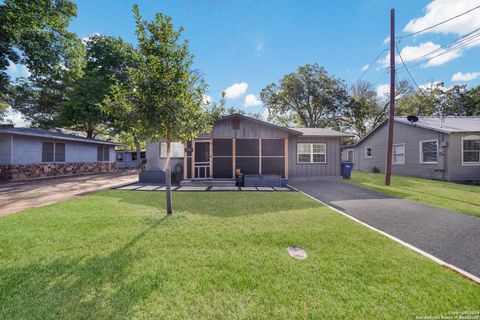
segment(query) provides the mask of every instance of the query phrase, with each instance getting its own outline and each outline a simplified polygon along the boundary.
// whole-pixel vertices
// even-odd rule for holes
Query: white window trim
[[[393,144],[392,149],[392,165],[405,165],[406,157],[406,152],[405,143],[400,143],[396,144]],[[401,146],[399,145],[403,145],[404,149],[404,161],[400,163],[401,162],[397,163],[394,162],[395,156],[395,146]]]
[[[314,142],[298,142],[297,145],[296,154],[297,152],[297,164],[326,164],[327,162],[327,145],[326,143]],[[314,153],[317,154],[324,154],[325,156],[325,161],[321,162],[313,162],[313,154],[314,156],[313,149],[313,145],[316,144],[324,145],[325,149],[325,152],[323,153]],[[299,155],[302,154],[307,154],[305,153],[299,153],[298,150],[298,145],[300,144],[309,144],[310,146],[310,160],[309,162],[305,162],[299,161]]]
[[[434,139],[430,140],[427,140],[419,141],[419,163],[422,164],[437,164],[438,162],[438,150],[439,144],[438,139]],[[423,158],[423,152],[422,145],[426,142],[436,142],[436,146],[437,146],[436,150],[437,154],[437,161],[424,161]]]
[[[478,162],[464,162],[464,140],[480,140],[480,136],[474,135],[470,135],[461,138],[461,152],[462,166],[480,166],[480,161]]]
[[[365,158],[373,158],[373,147],[371,146],[366,146],[364,152],[365,150]],[[369,157],[367,154],[367,149],[370,148],[371,150],[371,154]]]
[[[347,152],[347,156],[346,161],[348,161],[348,154],[351,150],[352,154],[352,163],[356,162],[355,161],[355,154],[354,149],[347,149],[346,152]]]

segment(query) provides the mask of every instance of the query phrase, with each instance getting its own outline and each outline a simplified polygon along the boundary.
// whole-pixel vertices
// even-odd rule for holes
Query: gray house
[[[480,117],[444,117],[443,119],[435,117],[420,117],[417,122],[411,123],[404,117],[395,117],[394,132],[393,163],[393,174],[451,181],[480,181]],[[367,134],[353,146],[342,147],[342,160],[354,161],[354,168],[361,171],[370,171],[375,168],[384,173],[386,162],[386,156],[388,121],[386,120]]]
[[[306,180],[337,179],[341,177],[340,160],[340,139],[350,135],[343,133],[323,128],[291,128],[283,127],[241,115],[228,115],[214,122],[212,132],[199,135],[195,140],[183,145],[178,143],[173,146],[172,170],[176,177],[181,177],[184,183],[202,180],[226,180],[251,179],[259,184],[270,184],[266,181],[283,181],[283,185],[288,180]],[[161,142],[148,142],[146,170],[150,173],[163,170],[166,154]]]
[[[16,128],[10,125],[1,125],[0,130],[0,180],[20,180],[97,172],[116,170],[115,155],[115,143],[96,139],[91,139],[64,133],[53,131],[31,128]]]

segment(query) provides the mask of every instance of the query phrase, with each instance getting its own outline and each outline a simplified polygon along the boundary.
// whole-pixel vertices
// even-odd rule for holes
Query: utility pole
[[[390,96],[389,111],[388,130],[387,153],[387,158],[385,174],[385,185],[389,186],[391,181],[392,161],[393,146],[393,142],[395,107],[395,9],[391,9],[390,16],[391,20],[390,31]]]

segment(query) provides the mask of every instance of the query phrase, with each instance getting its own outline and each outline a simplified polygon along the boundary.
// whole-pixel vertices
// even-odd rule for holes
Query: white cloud
[[[240,83],[236,83],[229,87],[224,90],[225,96],[227,98],[232,99],[236,99],[240,97],[245,94],[245,93],[248,88],[248,84],[246,82],[242,82]]]
[[[82,38],[82,41],[85,43],[89,41],[93,36],[100,36],[101,34],[97,32],[92,34],[91,34]]]
[[[264,108],[264,112],[263,110],[262,115],[264,121],[268,121],[269,113],[268,108]]]
[[[261,56],[264,52],[264,46],[262,41],[257,41],[256,48],[256,52],[257,56]]]
[[[212,103],[212,97],[209,95],[205,95],[204,94],[203,99],[202,101],[204,105],[210,105],[208,104]]]
[[[388,96],[388,95],[390,91],[390,85],[388,84],[382,84],[377,86],[376,91],[378,97],[384,97]]]
[[[263,104],[261,100],[257,99],[257,97],[253,94],[248,94],[245,98],[245,105],[246,107],[253,106],[258,106]]]
[[[410,20],[403,30],[408,33],[416,32],[458,15],[479,5],[480,5],[480,0],[432,0],[426,7],[424,16]],[[426,33],[437,33],[462,35],[478,28],[480,28],[480,17],[478,11],[473,11],[455,19],[426,31]]]
[[[475,79],[479,77],[480,76],[480,72],[468,72],[466,73],[458,72],[454,74],[451,79],[453,81],[470,81]]]
[[[419,44],[418,46],[406,46],[401,49],[400,53],[405,63],[419,61],[432,58],[422,65],[424,67],[429,67],[438,66],[455,59],[461,56],[463,52],[459,49],[450,50],[441,47],[441,46],[430,41]],[[390,62],[390,57],[388,53],[380,63],[385,67],[389,66]],[[400,58],[397,54],[396,59],[396,63],[398,64],[402,63]]]
[[[16,128],[17,127],[26,127],[30,126],[30,122],[22,118],[22,117],[20,113],[15,111],[10,108],[9,108],[5,116],[5,120],[7,120],[3,122],[10,122],[14,124]]]
[[[361,71],[366,71],[370,66],[371,65],[368,64],[364,65],[361,69]]]
[[[443,82],[439,81],[433,81],[431,82],[430,82],[422,84],[419,85],[419,89],[424,90],[432,90],[438,88],[440,88],[439,89],[443,87]]]

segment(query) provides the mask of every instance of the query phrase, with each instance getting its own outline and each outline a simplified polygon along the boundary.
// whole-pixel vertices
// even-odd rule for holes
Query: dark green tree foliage
[[[0,7],[0,80],[0,87],[3,97],[9,96],[14,107],[32,121],[34,125],[47,126],[52,125],[61,103],[64,99],[64,93],[68,87],[67,83],[81,74],[84,52],[81,42],[74,33],[68,32],[67,28],[72,17],[76,16],[77,9],[73,2],[66,0],[34,0],[30,1],[14,0],[6,0]],[[6,71],[10,61],[24,64],[30,72],[29,79],[23,79],[14,87],[15,93],[9,92],[9,78]]]
[[[343,110],[349,101],[347,89],[342,80],[334,78],[327,73],[325,69],[317,64],[308,64],[298,68],[296,72],[285,75],[277,85],[273,83],[262,89],[260,96],[264,104],[268,108],[269,114],[269,119],[284,125],[297,125],[305,127],[339,127],[339,117],[341,117]]]
[[[100,105],[103,101],[110,93],[111,85],[126,83],[128,79],[128,74],[127,69],[134,66],[134,59],[135,49],[129,44],[125,43],[122,39],[108,36],[94,35],[86,42],[87,49],[86,56],[86,67],[85,65],[83,76],[75,80],[66,96],[66,101],[62,104],[59,116],[59,121],[63,126],[68,127],[74,130],[85,132],[88,138],[94,137],[102,125],[104,126],[109,122],[109,118],[101,110]]]

